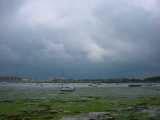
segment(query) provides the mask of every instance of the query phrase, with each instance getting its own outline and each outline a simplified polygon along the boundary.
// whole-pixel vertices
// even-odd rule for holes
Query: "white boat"
[[[92,84],[94,83],[90,84],[87,86],[94,87],[98,87],[97,84]]]
[[[62,91],[71,92],[75,91],[75,87],[70,87],[66,86],[68,87],[63,87],[59,90]]]
[[[64,84],[61,84],[60,92],[61,91],[65,91],[63,92],[67,91],[65,92],[71,92],[75,91],[75,87],[70,85],[64,86]]]

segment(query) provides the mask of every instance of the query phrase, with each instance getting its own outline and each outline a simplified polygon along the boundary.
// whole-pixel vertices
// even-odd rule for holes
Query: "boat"
[[[132,84],[128,85],[128,87],[141,87],[143,85],[139,84]]]
[[[75,87],[70,87],[66,86],[68,87],[63,87],[59,90],[62,91],[67,92],[71,92],[75,91]]]
[[[87,86],[94,87],[98,87],[97,84],[90,84]]]

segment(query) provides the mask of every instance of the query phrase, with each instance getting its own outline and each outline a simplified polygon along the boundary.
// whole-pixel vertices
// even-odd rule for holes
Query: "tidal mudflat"
[[[73,86],[77,89],[72,92],[61,92],[60,89],[61,84],[57,83],[42,83],[38,84],[34,83],[0,83],[0,120],[88,120],[95,116],[94,119],[105,120],[160,120],[160,84],[153,84],[151,87],[147,84],[142,83],[142,87],[128,87],[128,84],[103,84],[92,86],[90,84],[84,83],[64,84],[67,86]]]

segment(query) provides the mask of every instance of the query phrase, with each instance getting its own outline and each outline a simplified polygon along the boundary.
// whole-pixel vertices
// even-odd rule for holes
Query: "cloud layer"
[[[16,0],[12,3],[8,0],[0,0],[0,15],[2,19],[0,19],[0,72],[2,74],[10,74],[38,76],[41,78],[46,78],[50,76],[56,76],[63,75],[67,77],[84,78],[97,78],[125,76],[141,76],[159,74],[160,72],[160,59],[159,54],[160,50],[159,46],[160,42],[160,21],[160,3],[156,0],[134,0],[130,1],[126,0],[114,0],[110,1],[102,0],[93,0],[95,1],[87,0],[39,0]]]

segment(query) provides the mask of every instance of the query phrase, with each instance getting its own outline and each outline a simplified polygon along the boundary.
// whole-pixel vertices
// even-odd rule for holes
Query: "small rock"
[[[49,112],[53,114],[55,114],[59,112],[56,110],[50,110]]]
[[[111,113],[107,112],[93,112],[89,113],[88,117],[89,115],[89,120],[114,120],[114,117],[111,116]]]
[[[138,105],[134,105],[136,106],[130,106],[124,110],[128,111],[141,111],[147,109],[147,107]]]

